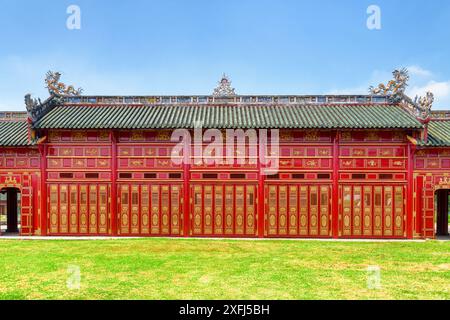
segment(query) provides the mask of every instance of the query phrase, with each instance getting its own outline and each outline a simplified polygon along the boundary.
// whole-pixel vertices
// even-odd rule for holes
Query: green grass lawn
[[[137,239],[129,240],[71,241],[36,241],[0,240],[0,299],[6,299],[450,299],[450,242],[327,242],[305,241],[251,241],[176,239]],[[368,289],[367,282],[368,275],[367,266],[375,265],[381,267],[381,289]],[[80,266],[81,284],[79,289],[67,289],[68,269],[70,265]]]

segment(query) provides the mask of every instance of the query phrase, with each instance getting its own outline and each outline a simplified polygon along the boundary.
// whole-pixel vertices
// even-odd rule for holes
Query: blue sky
[[[45,99],[48,95],[42,81],[47,70],[57,70],[63,72],[63,82],[83,87],[87,95],[106,95],[210,94],[223,72],[228,73],[238,94],[289,94],[366,93],[369,85],[389,81],[392,69],[409,66],[411,73],[409,95],[431,90],[436,94],[435,109],[450,109],[450,0],[387,0],[318,0],[314,1],[286,0],[275,1],[259,0],[164,0],[159,1],[53,0],[30,1],[16,0],[0,0],[0,110],[24,110],[23,97],[28,92]],[[66,29],[67,8],[72,3],[81,8],[81,30]],[[381,10],[381,30],[369,30],[366,25],[368,5],[377,4]]]

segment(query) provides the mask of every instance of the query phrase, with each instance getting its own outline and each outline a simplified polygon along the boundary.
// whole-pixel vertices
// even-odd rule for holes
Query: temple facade
[[[58,82],[60,77],[50,73],[47,80],[50,96],[44,103],[26,96],[27,112],[0,112],[0,182],[2,223],[12,232],[19,231],[21,235],[84,236],[123,236],[315,238],[347,238],[422,239],[448,234],[448,216],[450,181],[450,111],[431,112],[432,96],[411,100],[401,90],[406,85],[398,80],[372,90],[372,94],[356,96],[249,96],[236,94],[226,76],[210,96],[84,96],[81,92]],[[235,144],[230,158],[229,146],[211,148],[211,142],[217,142],[219,133]],[[228,161],[206,161],[215,160],[226,154]],[[239,139],[239,133],[244,133],[244,139]],[[200,133],[202,139],[194,139]]]

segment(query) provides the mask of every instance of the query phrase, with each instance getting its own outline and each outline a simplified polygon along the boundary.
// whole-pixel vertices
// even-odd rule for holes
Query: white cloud
[[[354,87],[334,89],[326,93],[332,95],[365,95],[369,93],[369,86],[376,86],[380,83],[383,83],[392,78],[392,72],[389,72],[381,70],[374,70],[371,75],[369,79],[362,84]]]
[[[450,109],[450,81],[439,82],[432,80],[422,86],[413,86],[408,90],[407,94],[413,98],[417,95],[420,96],[424,96],[428,92],[432,92],[435,97],[435,101],[439,103],[440,106],[446,107]]]
[[[409,72],[410,76],[423,77],[427,78],[433,76],[433,74],[432,72],[421,67],[417,65],[411,65],[413,66],[408,66],[407,68]]]
[[[434,110],[445,109],[450,109],[450,80],[444,81],[435,79],[437,76],[431,71],[423,68],[417,65],[412,65],[406,68],[409,70],[410,78],[409,86],[406,91],[407,95],[414,99],[416,95],[423,96],[428,92],[432,92],[435,97],[435,101],[433,107]],[[367,94],[369,86],[376,86],[380,83],[386,83],[392,79],[392,73],[390,72],[379,70],[375,70],[369,79],[362,84],[354,87],[344,88],[340,88],[329,91],[327,94],[334,94],[338,95],[341,94]]]

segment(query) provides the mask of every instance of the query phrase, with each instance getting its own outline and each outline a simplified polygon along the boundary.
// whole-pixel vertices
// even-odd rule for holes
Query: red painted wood
[[[413,156],[414,148],[411,143],[408,143],[407,153],[408,155],[408,168],[407,179],[409,182],[407,185],[406,209],[406,237],[409,239],[413,239],[413,211],[412,207],[413,199],[413,188],[412,184],[413,180],[413,164],[414,160]]]
[[[76,189],[78,198],[83,185],[87,188],[87,201],[91,197],[90,186],[96,187],[96,196],[92,205],[97,220],[101,218],[100,186],[106,186],[111,201],[108,208],[110,216],[108,234],[117,235],[120,228],[120,185],[129,185],[128,206],[131,211],[131,189],[137,186],[139,191],[138,207],[142,208],[142,186],[159,186],[157,207],[172,215],[172,186],[179,186],[180,210],[182,217],[179,223],[182,233],[176,235],[188,237],[193,228],[192,209],[190,202],[193,185],[212,186],[211,204],[215,218],[216,186],[233,186],[233,233],[220,233],[216,236],[237,237],[250,236],[249,231],[237,232],[236,212],[240,207],[236,188],[243,188],[243,214],[246,227],[250,216],[245,213],[250,207],[246,193],[251,185],[255,187],[254,204],[255,231],[253,236],[263,237],[403,238],[434,237],[434,194],[436,190],[450,188],[445,182],[450,168],[450,148],[417,149],[405,139],[406,135],[389,131],[354,131],[348,132],[281,130],[279,176],[267,177],[261,174],[264,168],[262,164],[222,165],[176,165],[171,162],[170,151],[174,144],[170,142],[170,131],[109,131],[105,132],[89,131],[58,131],[50,132],[48,140],[39,145],[39,155],[33,155],[33,148],[12,148],[0,150],[0,186],[8,179],[16,179],[17,184],[23,191],[23,204],[30,203],[24,207],[24,214],[31,210],[31,230],[23,230],[45,235],[49,234],[47,217],[50,213],[48,205],[50,185],[67,187],[66,211],[58,204],[58,225],[51,234],[77,235],[81,234],[106,235],[100,228],[100,220],[84,232],[80,232],[80,199],[71,199],[71,187]],[[396,231],[390,234],[387,226],[380,235],[375,234],[375,189],[382,187],[382,225],[392,223],[392,230],[397,222]],[[352,189],[350,202],[351,214],[351,234],[340,235],[344,227],[343,216],[343,190],[346,185]],[[276,213],[274,229],[270,232],[268,187],[276,187]],[[126,235],[155,235],[142,232],[144,217],[140,211],[137,217],[138,229],[132,232],[131,212]],[[307,233],[301,234],[302,190],[306,190]],[[327,188],[329,221],[322,220],[321,209],[327,209],[323,202],[321,188]],[[312,224],[312,191],[317,187],[317,225]],[[216,221],[206,222],[202,216],[202,231],[195,235],[209,236],[210,224],[214,234]],[[360,218],[354,214],[355,197],[354,190],[357,186],[361,188]],[[159,220],[159,236],[175,235],[177,228],[171,221],[166,232],[162,232],[163,222]],[[72,202],[77,208],[77,232],[70,228]],[[223,220],[227,212],[224,188],[222,208]],[[168,188],[166,205],[162,204],[163,186]],[[395,202],[395,189],[404,202],[404,207]],[[405,220],[398,221],[395,208],[405,215]],[[385,193],[386,188],[392,188],[391,200]],[[202,215],[204,210],[205,193],[202,189]],[[327,224],[328,232],[325,236],[325,227],[320,228],[321,223]],[[360,226],[355,228],[355,220],[360,219]],[[91,209],[91,204],[87,203],[87,215]],[[391,219],[388,213],[389,207],[392,212]],[[88,222],[94,218],[90,214]]]
[[[47,225],[48,227],[47,220],[47,187],[46,183],[47,177],[46,178],[47,170],[47,163],[48,147],[46,141],[40,146],[41,158],[41,223],[40,227],[42,236],[46,236],[48,232]]]
[[[191,226],[190,219],[190,203],[191,199],[190,194],[190,186],[189,181],[190,171],[189,164],[185,163],[183,166],[183,173],[184,177],[183,188],[183,223],[182,228],[184,237],[185,236],[189,236],[190,232],[190,224]]]
[[[257,201],[257,233],[259,238],[263,238],[264,236],[265,218],[264,201],[265,197],[264,196],[264,186],[265,176],[263,173],[263,168],[262,163],[258,161],[258,178]]]
[[[118,235],[118,228],[117,224],[118,218],[118,211],[117,213],[118,208],[117,197],[118,193],[117,188],[117,139],[115,131],[110,131],[109,135],[111,142],[111,154],[112,158],[111,167],[112,172],[111,189],[111,206],[110,210],[111,224],[111,234],[114,236]]]
[[[336,133],[333,139],[333,174],[332,197],[332,234],[333,238],[339,238],[339,189],[338,191],[339,185],[339,177],[338,179],[339,171],[339,132]]]

